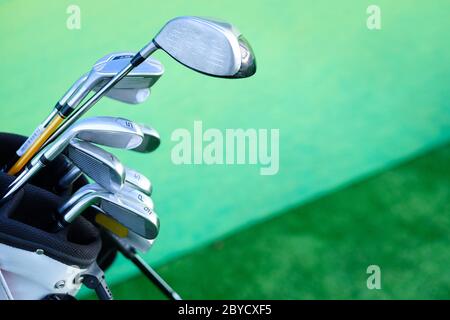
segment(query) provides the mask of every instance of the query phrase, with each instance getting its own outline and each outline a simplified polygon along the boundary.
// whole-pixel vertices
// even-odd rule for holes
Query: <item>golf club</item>
[[[131,201],[138,203],[140,203],[153,210],[154,206],[152,199],[147,195],[143,193],[129,185],[124,184],[120,190],[114,193],[122,197],[127,198]],[[87,195],[94,193],[108,191],[97,183],[91,183],[93,184],[88,184],[80,188],[76,193],[59,208],[59,212],[62,213],[70,209],[74,204]]]
[[[62,213],[61,221],[63,225],[73,222],[73,220],[84,212],[88,208],[93,205],[97,206],[105,213],[130,230],[147,239],[154,239],[158,235],[159,229],[159,218],[146,204],[133,202],[130,198],[118,194],[114,194],[104,191],[96,191],[85,195],[77,201],[66,211]]]
[[[123,118],[105,117],[95,117],[84,119],[76,123],[53,143],[44,149],[31,161],[30,166],[15,179],[4,196],[2,200],[5,200],[16,192],[37,172],[49,162],[51,161],[65,149],[73,138],[78,138],[85,141],[97,143],[106,146],[124,149],[131,149],[136,147],[142,143],[143,139],[143,135],[141,129],[132,122]]]
[[[34,141],[48,125],[66,103],[72,95],[88,77],[87,73],[77,80],[58,102],[55,107],[45,121],[38,126],[17,151],[15,157],[14,162],[10,161],[12,164],[19,159],[19,157],[23,155]],[[122,88],[116,89],[114,86],[106,95],[108,98],[128,104],[139,104],[145,102],[150,95],[150,88]],[[101,88],[98,84],[97,86],[92,89],[95,93]],[[159,77],[159,72],[155,75]]]
[[[118,192],[122,187],[125,180],[125,169],[119,159],[110,153],[94,145],[84,141],[73,139],[64,152],[66,156],[70,159],[75,166],[95,181],[99,185],[106,190],[110,192]]]
[[[150,196],[152,193],[152,185],[149,179],[142,174],[130,168],[125,167],[125,179],[124,183],[138,190],[146,195]],[[73,165],[64,176],[59,180],[58,185],[58,190],[68,190],[71,185],[83,174],[83,171],[75,165]]]
[[[142,243],[146,249],[140,251],[144,252],[152,245],[153,241],[144,239],[130,231],[126,238],[121,238],[115,235],[111,232],[106,232],[105,236],[109,238],[112,242],[116,244],[117,249],[122,253],[124,257],[130,260],[152,283],[158,287],[165,296],[171,300],[182,300],[181,296],[163,279],[150,266],[142,257],[137,254],[138,246]]]
[[[104,84],[114,77],[114,75],[129,63],[134,54],[133,52],[120,52],[106,55],[96,62],[89,74],[81,77],[59,101],[50,115],[35,131],[17,152],[18,160],[8,171],[8,174],[13,175],[19,172],[23,167],[39,149],[50,135],[66,118],[70,116],[76,107],[92,90],[98,92]],[[154,59],[147,59],[133,70],[112,88],[113,91],[106,93],[106,95],[117,100],[135,104],[145,101],[148,97],[150,93],[149,88],[162,76],[164,69],[161,63]],[[126,91],[131,88],[133,92]]]
[[[144,135],[144,139],[141,145],[131,150],[142,153],[150,153],[156,150],[159,146],[161,142],[159,133],[153,128],[150,127],[144,124],[139,124]]]
[[[70,146],[63,152],[68,156],[70,160],[74,160],[70,169],[68,169],[66,174],[58,181],[58,190],[66,190],[81,176],[83,172],[92,178],[108,191],[115,192],[119,190],[121,186],[115,190],[107,186],[112,183],[106,174],[104,177],[104,183],[99,182],[103,173],[106,173],[104,169],[108,168],[110,170],[119,171],[119,168],[116,168],[120,162],[115,156],[99,147],[84,141],[76,140],[75,142],[71,142]],[[147,195],[151,195],[152,189],[151,182],[145,176],[130,168],[125,167],[125,177],[123,182],[137,189]],[[97,179],[93,177],[97,175]],[[145,133],[144,135],[144,142],[145,140]]]
[[[30,154],[19,163],[13,173],[19,168],[23,167],[42,145],[44,146],[52,142],[66,130],[73,122],[77,120],[86,112],[104,95],[116,84],[157,50],[161,49],[185,66],[199,72],[212,76],[227,78],[244,78],[252,76],[256,71],[256,62],[254,54],[249,44],[239,31],[230,24],[215,20],[189,16],[171,19],[160,31],[153,40],[143,48],[119,71],[95,94],[73,113],[71,117],[60,126],[62,120],[52,120],[44,131],[28,150]]]
[[[148,178],[144,175],[140,173],[133,169],[126,167],[125,169],[126,175],[125,179],[125,183],[133,187],[143,193],[149,196],[152,194],[153,189],[152,184]]]

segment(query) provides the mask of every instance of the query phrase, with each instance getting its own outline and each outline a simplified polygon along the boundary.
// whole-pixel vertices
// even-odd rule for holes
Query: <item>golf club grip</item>
[[[41,147],[47,140],[56,130],[63,121],[65,119],[58,114],[52,119],[52,120],[42,133],[27,150],[11,168],[9,169],[8,174],[11,175],[15,175],[20,172],[23,168],[40,149]]]

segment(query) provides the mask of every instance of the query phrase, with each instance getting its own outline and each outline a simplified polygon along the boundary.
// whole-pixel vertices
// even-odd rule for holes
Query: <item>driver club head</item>
[[[188,67],[199,72],[212,76],[228,78],[244,78],[252,76],[256,71],[256,60],[252,49],[248,42],[243,36],[238,29],[229,23],[209,18],[196,17],[192,16],[182,16],[170,20],[160,31],[156,36],[153,41],[155,45],[163,50],[176,60]]]

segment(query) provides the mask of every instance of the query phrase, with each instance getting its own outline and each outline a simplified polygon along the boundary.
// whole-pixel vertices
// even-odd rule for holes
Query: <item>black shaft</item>
[[[135,249],[131,247],[127,246],[123,244],[111,234],[107,233],[109,237],[115,244],[118,250],[138,268],[165,296],[171,300],[183,300],[178,293],[170,287],[170,286],[165,280],[161,278],[153,268],[151,268],[145,260],[137,254]]]
[[[156,272],[156,271],[151,268],[141,257],[134,253],[134,257],[130,260],[141,270],[141,272],[157,286],[165,296],[172,300],[182,300],[179,294],[172,289]]]

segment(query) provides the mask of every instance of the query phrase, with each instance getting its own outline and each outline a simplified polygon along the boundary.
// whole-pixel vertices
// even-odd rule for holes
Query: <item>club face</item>
[[[99,204],[100,208],[111,217],[132,231],[147,239],[155,239],[159,232],[159,217],[145,204],[132,202],[132,200],[120,195],[115,195],[109,194],[107,197],[103,196]]]
[[[105,146],[123,149],[132,149],[140,145],[143,140],[143,133],[139,126],[138,126],[131,121],[121,118],[107,117],[93,117],[91,118],[84,119],[74,124],[75,128],[74,129],[77,138]]]
[[[252,76],[256,71],[256,64],[254,54],[247,41],[242,36],[238,30],[230,24],[216,20],[189,16],[175,18],[168,22],[161,30],[154,39],[154,43],[179,62],[196,71],[212,76],[228,78],[242,78]]]
[[[131,150],[138,152],[143,153],[149,153],[155,151],[159,146],[161,142],[159,133],[154,129],[146,125],[142,124],[139,125],[142,131],[144,136],[143,141],[139,146]]]
[[[125,179],[125,168],[115,156],[96,146],[84,141],[76,140],[72,140],[70,144],[65,151],[66,155],[80,170],[91,178],[102,187],[106,190],[112,192],[118,192],[123,186]]]
[[[129,198],[119,195],[104,191],[95,191],[87,194],[82,197],[65,212],[62,213],[65,221],[69,223],[72,222],[88,208],[93,205],[97,206],[106,214],[133,232],[147,239],[155,239],[159,232],[159,218],[151,209],[144,204],[138,203],[134,203]]]

